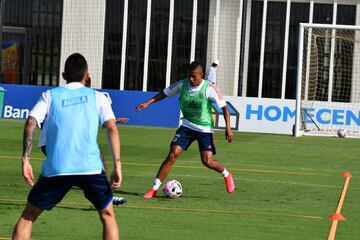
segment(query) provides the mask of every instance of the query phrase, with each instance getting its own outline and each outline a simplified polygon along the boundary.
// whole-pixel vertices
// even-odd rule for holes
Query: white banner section
[[[341,128],[346,129],[347,133],[347,136],[354,136],[359,137],[360,133],[360,103],[339,103],[341,102],[334,103],[315,101],[304,101],[304,99],[301,103],[302,111],[302,119],[303,127],[305,131],[311,134],[332,135],[337,135],[337,131]]]
[[[234,97],[225,96],[231,116],[231,127],[235,130],[243,132],[271,133],[278,134],[292,134],[293,130],[293,126],[295,123],[295,100],[287,100],[263,98]],[[217,128],[223,128],[225,124],[223,116],[219,113],[215,120],[217,120],[215,124]]]

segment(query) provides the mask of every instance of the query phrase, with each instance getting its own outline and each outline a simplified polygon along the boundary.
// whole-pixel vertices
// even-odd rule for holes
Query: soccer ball
[[[176,180],[170,180],[168,181],[167,181],[163,188],[163,191],[165,196],[170,198],[175,199],[180,197],[182,193],[182,185]]]
[[[339,130],[338,128],[337,134],[339,138],[345,138],[347,134],[347,130],[342,128],[340,128]]]

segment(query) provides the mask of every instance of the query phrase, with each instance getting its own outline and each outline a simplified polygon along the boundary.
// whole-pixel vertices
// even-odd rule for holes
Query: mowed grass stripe
[[[181,208],[163,207],[153,206],[135,205],[127,204],[120,207],[122,208],[136,209],[159,210],[176,211],[191,212],[206,213],[221,214],[244,215],[258,215],[276,217],[286,217],[295,218],[312,219],[316,219],[321,220],[324,218],[319,216],[314,216],[294,214],[283,213],[269,212],[261,212],[239,211],[234,211],[214,209],[208,209],[186,208]],[[75,209],[84,208],[89,209],[87,208],[92,208],[90,204],[86,204],[71,202],[64,201],[57,205],[59,207],[70,207]],[[21,205],[25,204],[25,200],[7,199],[0,199],[0,204],[12,204]]]
[[[341,186],[330,185],[316,184],[304,183],[300,182],[288,181],[265,180],[261,179],[252,179],[235,176],[233,176],[235,181],[236,180],[237,180],[241,182],[260,182],[264,183],[281,184],[286,184],[302,186],[310,187],[325,188],[331,188],[340,189],[343,187]],[[195,178],[200,179],[211,179],[214,177],[208,176],[204,176],[185,174],[178,174],[172,173],[172,176],[175,177]],[[142,174],[128,174],[127,177],[145,177],[154,176],[154,173],[146,172],[138,172]],[[360,188],[355,187],[351,187],[352,190],[360,190]]]
[[[251,169],[234,168],[228,168],[228,170],[233,171],[247,172],[268,173],[291,174],[289,175],[301,175],[320,176],[331,176],[330,174],[320,173],[299,172],[290,171],[274,170]],[[159,167],[160,165],[161,164],[145,163],[136,163],[122,162],[123,165],[145,166],[154,167]],[[174,165],[173,168],[178,168],[199,169],[203,169],[204,167],[189,166],[183,165]],[[0,159],[19,159],[19,157],[11,156],[0,156]],[[35,160],[39,160],[43,161],[44,159],[45,158],[35,157],[31,157],[31,159]],[[113,163],[109,162],[106,162],[107,165],[111,165]]]

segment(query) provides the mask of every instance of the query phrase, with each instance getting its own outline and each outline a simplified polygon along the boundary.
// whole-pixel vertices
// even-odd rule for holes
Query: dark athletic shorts
[[[40,176],[36,183],[31,190],[28,196],[28,201],[33,205],[39,208],[47,210],[51,210],[54,206],[60,202],[68,191],[74,186],[76,186],[83,190],[85,196],[94,206],[97,210],[101,210],[107,207],[110,202],[112,201],[113,195],[111,188],[104,172],[100,174],[90,175],[74,175],[62,176],[46,177]]]
[[[176,133],[171,143],[171,147],[173,145],[177,145],[181,147],[183,151],[186,151],[188,148],[192,143],[195,139],[198,143],[199,151],[211,151],[215,156],[216,152],[216,149],[214,143],[214,138],[213,133],[204,133],[200,132],[181,126],[176,132]]]

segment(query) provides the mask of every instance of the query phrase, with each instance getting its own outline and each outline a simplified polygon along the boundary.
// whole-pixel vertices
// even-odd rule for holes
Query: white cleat
[[[121,197],[115,197],[114,195],[113,200],[113,205],[117,205],[116,206],[125,204],[127,201],[125,198]]]

